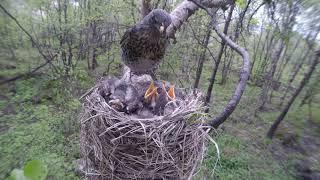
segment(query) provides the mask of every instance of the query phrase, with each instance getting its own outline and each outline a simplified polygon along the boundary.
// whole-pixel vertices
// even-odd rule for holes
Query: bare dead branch
[[[204,10],[211,16],[213,23],[213,27],[216,32],[225,44],[226,43],[232,49],[237,52],[241,56],[243,60],[243,64],[242,69],[240,73],[240,78],[238,84],[232,97],[229,101],[222,112],[208,123],[211,126],[215,128],[219,127],[221,124],[225,122],[227,118],[231,115],[240,101],[241,98],[246,86],[246,83],[249,77],[250,71],[250,64],[249,55],[247,51],[245,49],[234,42],[223,32],[222,32],[214,21],[215,21],[215,14],[211,13],[207,8],[211,7],[210,6],[206,6],[203,2],[199,3],[194,0],[192,0],[192,3],[199,8],[203,9]]]

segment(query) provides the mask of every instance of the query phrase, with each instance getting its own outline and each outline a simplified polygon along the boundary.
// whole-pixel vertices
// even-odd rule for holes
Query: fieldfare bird
[[[154,72],[163,58],[164,57],[166,48],[169,42],[166,32],[167,27],[171,24],[171,19],[170,14],[163,10],[159,9],[154,9],[138,23],[131,28],[126,31],[123,36],[120,42],[121,46],[121,51],[122,61],[131,69],[131,73],[139,75],[142,74],[150,74],[155,81],[156,78]]]
[[[113,94],[111,94],[109,103],[111,107],[115,108],[116,110],[121,111],[128,113],[131,113],[142,107],[142,104],[138,96],[138,93],[136,89],[131,85],[123,83],[120,83],[120,84],[116,86],[114,91]]]

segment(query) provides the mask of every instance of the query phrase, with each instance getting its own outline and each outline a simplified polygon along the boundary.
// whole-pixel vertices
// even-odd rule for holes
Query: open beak
[[[144,98],[147,102],[150,102],[156,99],[157,95],[158,97],[157,86],[156,88],[153,81],[151,81],[151,83],[145,93]]]
[[[170,85],[168,92],[167,92],[165,87],[165,83],[163,80],[163,88],[162,86],[163,90],[167,93],[166,94],[170,101],[174,101],[176,98],[174,87],[173,85]]]
[[[175,86],[170,86],[168,93],[167,91],[168,96],[171,101],[175,100],[176,98],[174,87]]]
[[[165,29],[164,26],[163,22],[159,29],[160,33],[163,33]]]

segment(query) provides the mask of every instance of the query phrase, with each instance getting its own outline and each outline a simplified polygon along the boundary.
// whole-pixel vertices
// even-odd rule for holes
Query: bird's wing
[[[126,56],[131,57],[139,57],[141,52],[141,45],[140,40],[141,42],[141,36],[138,31],[142,32],[135,26],[126,31],[122,37],[121,42],[120,40],[121,47]]]
[[[158,61],[162,59],[165,53],[166,46],[167,40],[159,37],[160,36],[156,30],[151,27],[146,25],[139,24],[126,31],[122,38],[120,43],[121,43],[122,52],[125,58],[130,58],[131,62],[135,60],[135,58],[143,58]]]

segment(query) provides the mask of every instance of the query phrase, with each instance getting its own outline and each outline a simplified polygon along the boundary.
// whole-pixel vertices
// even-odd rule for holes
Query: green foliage
[[[259,23],[259,19],[255,18],[252,18],[249,23],[252,25],[258,25]]]
[[[0,151],[0,179],[4,179],[10,172],[14,168],[22,166],[22,163],[32,159],[40,159],[48,168],[48,177],[54,177],[58,179],[74,179],[75,175],[73,171],[73,162],[75,158],[79,157],[79,146],[76,134],[79,132],[79,126],[77,122],[77,112],[80,106],[80,101],[72,97],[71,92],[73,92],[72,87],[69,87],[64,90],[60,86],[47,86],[49,82],[52,85],[52,80],[44,80],[40,78],[33,78],[26,80],[17,82],[16,87],[19,91],[12,95],[8,92],[9,101],[5,100],[0,110],[7,107],[6,105],[10,103],[15,107],[16,114],[6,114],[0,117],[1,126],[7,127],[6,131],[0,131],[0,144],[5,144],[5,146],[1,146]],[[36,104],[32,103],[34,97],[42,96],[41,104]],[[20,171],[16,170],[13,174],[19,175]],[[52,100],[46,99],[50,96]],[[61,84],[55,81],[56,84]]]
[[[242,9],[244,9],[246,7],[247,1],[248,0],[236,0],[236,5]]]
[[[25,165],[22,170],[18,169],[14,169],[11,173],[10,180],[43,180],[46,178],[47,174],[47,167],[39,160],[34,160],[27,162],[26,165]]]

